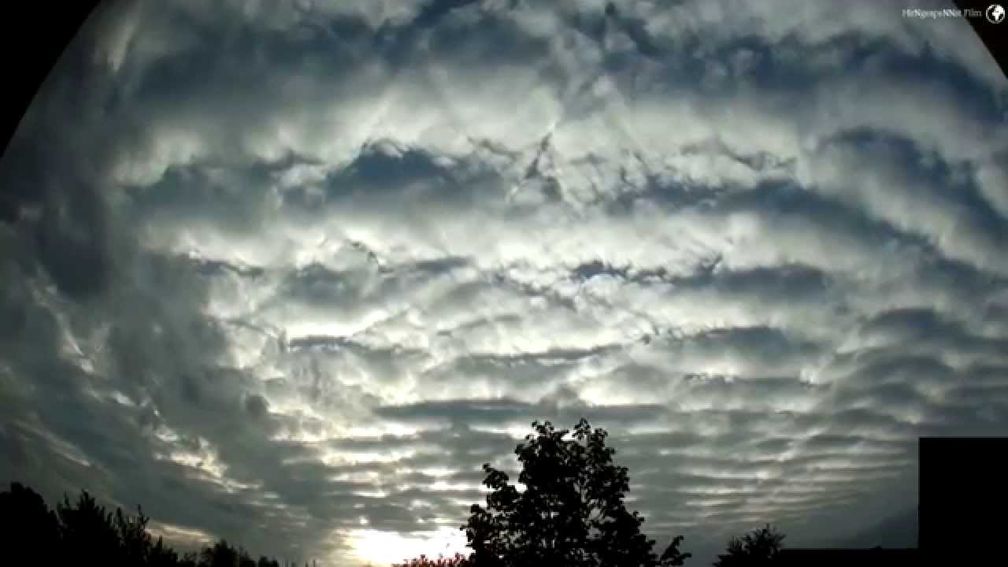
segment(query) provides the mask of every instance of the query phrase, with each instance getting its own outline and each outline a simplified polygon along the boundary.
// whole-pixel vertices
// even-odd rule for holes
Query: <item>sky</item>
[[[481,463],[516,470],[512,450],[537,418],[570,428],[582,415],[609,431],[618,462],[630,468],[630,504],[647,518],[643,529],[662,546],[679,533],[702,565],[732,535],[772,521],[787,534],[786,545],[914,545],[919,435],[1007,435],[1008,427],[1008,82],[964,20],[907,18],[903,7],[948,7],[935,3],[815,2],[524,0],[174,0],[107,2],[87,21],[36,96],[0,164],[0,478],[28,482],[51,499],[84,487],[112,505],[145,507],[155,532],[184,547],[221,536],[259,552],[346,567],[460,550],[469,504],[481,501]]]

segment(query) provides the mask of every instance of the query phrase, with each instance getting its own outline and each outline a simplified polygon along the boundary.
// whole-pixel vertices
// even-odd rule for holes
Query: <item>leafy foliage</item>
[[[86,564],[131,567],[281,567],[277,560],[261,556],[257,562],[242,547],[233,547],[223,539],[197,553],[179,554],[164,543],[160,537],[155,540],[147,530],[148,519],[139,507],[135,516],[118,509],[113,512],[100,505],[84,490],[73,503],[66,495],[57,505],[55,512],[49,509],[40,495],[17,482],[0,495],[0,543],[11,564],[61,565]]]
[[[412,559],[400,564],[395,564],[391,567],[469,567],[468,559],[463,555],[458,553],[450,557],[443,557],[439,556],[437,559],[429,558],[425,555],[421,555],[417,558]]]
[[[550,422],[532,424],[535,434],[528,435],[515,451],[522,469],[517,481],[526,488],[523,492],[509,482],[508,475],[484,463],[484,484],[490,489],[485,506],[474,504],[468,522],[462,526],[472,551],[469,559],[474,567],[537,567],[543,565],[561,565],[568,567],[668,567],[681,565],[691,555],[678,550],[683,538],[677,536],[659,558],[653,551],[654,542],[639,531],[644,520],[637,512],[627,510],[624,500],[629,488],[628,468],[613,463],[614,449],[605,445],[607,434],[603,429],[592,429],[586,419],[581,419],[572,431],[555,429]]]
[[[785,536],[768,524],[764,527],[751,531],[740,538],[732,537],[729,541],[725,553],[718,556],[714,563],[714,567],[759,567],[772,565],[776,559],[782,547],[782,542]]]

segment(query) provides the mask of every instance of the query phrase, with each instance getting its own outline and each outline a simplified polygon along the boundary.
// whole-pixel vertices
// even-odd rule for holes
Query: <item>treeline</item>
[[[136,514],[125,513],[120,507],[112,511],[97,503],[85,490],[72,502],[66,495],[52,511],[37,492],[14,481],[9,489],[0,494],[0,542],[8,565],[90,565],[116,567],[281,567],[282,563],[275,559],[263,556],[255,559],[243,548],[234,546],[222,539],[198,552],[179,553],[164,543],[161,537],[154,539],[147,529],[148,519],[139,507]]]
[[[472,504],[468,520],[460,527],[465,533],[470,554],[433,558],[422,556],[392,567],[614,567],[682,567],[692,555],[682,549],[684,536],[673,536],[660,554],[642,529],[644,517],[625,506],[630,477],[627,467],[614,463],[614,449],[607,444],[607,432],[581,419],[572,430],[557,429],[549,422],[532,422],[533,431],[513,451],[522,468],[517,480],[525,489],[520,491],[506,473],[484,463],[486,504]],[[130,567],[281,567],[277,560],[265,557],[254,560],[246,551],[221,540],[197,552],[180,554],[147,532],[148,519],[139,508],[135,515],[100,507],[86,491],[73,503],[65,495],[54,511],[32,490],[14,482],[9,490],[0,494],[0,544],[9,564],[70,565],[75,563]],[[714,567],[760,567],[775,564],[781,553],[783,536],[769,525],[732,539],[714,562]]]

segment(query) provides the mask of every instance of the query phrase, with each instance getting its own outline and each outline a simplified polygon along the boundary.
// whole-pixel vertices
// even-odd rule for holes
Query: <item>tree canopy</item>
[[[785,536],[768,524],[764,527],[751,531],[740,538],[732,537],[729,541],[725,553],[718,556],[714,563],[714,567],[760,567],[772,565],[776,559],[782,547],[782,542]]]
[[[522,468],[518,480],[524,490],[510,483],[506,473],[484,464],[484,485],[491,489],[484,506],[473,504],[468,522],[462,526],[472,551],[470,561],[474,567],[538,567],[544,565],[562,565],[567,567],[668,567],[681,565],[691,555],[678,550],[683,537],[675,537],[660,557],[653,552],[654,541],[640,531],[644,520],[636,511],[628,511],[624,501],[629,488],[628,468],[613,463],[614,449],[606,445],[607,432],[581,419],[572,431],[557,429],[548,421],[533,423],[534,434],[529,435],[514,449]]]

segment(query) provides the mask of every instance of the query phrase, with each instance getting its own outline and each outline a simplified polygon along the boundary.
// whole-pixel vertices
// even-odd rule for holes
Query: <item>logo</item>
[[[991,4],[986,11],[986,17],[991,23],[998,24],[1004,21],[1006,14],[1005,8],[999,4]]]

